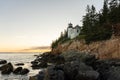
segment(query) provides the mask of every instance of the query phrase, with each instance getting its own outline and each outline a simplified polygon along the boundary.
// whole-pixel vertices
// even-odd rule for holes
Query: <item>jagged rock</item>
[[[68,80],[97,80],[99,77],[99,73],[93,70],[92,67],[86,65],[85,63],[77,61],[71,61],[73,62],[69,62],[64,65],[64,69],[65,75]]]
[[[44,68],[48,67],[47,66],[47,63],[45,62],[41,62],[39,65],[39,67]]]
[[[31,67],[34,69],[46,68],[48,66],[46,62],[41,62],[33,64],[32,65]]]
[[[29,80],[36,80],[38,79],[34,76],[30,76]]]
[[[32,65],[35,65],[39,63],[39,62],[34,60],[34,61],[31,62]]]
[[[14,69],[12,64],[11,63],[7,63],[9,64],[6,64],[0,67],[1,73],[4,74],[9,74],[14,71],[12,70]]]
[[[61,70],[56,69],[55,66],[50,66],[52,67],[48,67],[46,71],[45,79],[43,80],[64,80],[64,72]]]
[[[83,72],[79,71],[75,78],[75,80],[98,80],[99,76],[99,73],[95,71],[87,71]]]
[[[18,66],[23,66],[25,64],[23,63],[18,63],[14,65]]]
[[[25,68],[21,70],[20,74],[23,75],[30,73],[29,72],[29,70]]]
[[[107,73],[106,76],[107,76],[107,80],[120,80],[120,67],[111,67]]]
[[[41,70],[37,76],[37,80],[44,80],[45,74],[45,70],[42,71]]]
[[[31,66],[33,70],[34,69],[40,69],[40,68],[38,64],[35,64]]]
[[[89,63],[87,64],[92,63],[92,61],[94,61],[96,59],[94,55],[91,55],[87,53],[84,53],[84,52],[79,52],[80,51],[70,50],[70,51],[66,51],[61,54],[61,56],[63,56],[65,59],[66,62],[75,61],[75,60],[82,61],[84,62],[87,63],[87,61],[89,61]],[[90,62],[91,61],[91,62]]]
[[[86,56],[85,56],[84,60],[83,60],[85,64],[90,65],[88,66],[93,66],[98,59],[94,56],[96,55],[88,55]]]
[[[20,67],[16,68],[13,72],[15,74],[20,74],[22,70],[22,67]]]
[[[53,58],[54,63],[58,65],[59,64],[63,64],[65,62],[65,58],[61,55],[56,55],[55,58]]]
[[[0,64],[6,64],[8,62],[5,60],[0,60]]]
[[[39,57],[39,55],[34,55],[35,57]]]
[[[33,76],[30,76],[29,80],[44,80],[46,72],[47,71],[44,70],[40,71],[37,75]]]

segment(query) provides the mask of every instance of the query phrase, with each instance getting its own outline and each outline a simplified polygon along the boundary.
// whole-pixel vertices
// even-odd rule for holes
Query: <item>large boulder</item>
[[[40,62],[37,62],[33,63],[31,67],[34,69],[46,68],[48,66],[47,62],[42,62],[44,61]]]
[[[21,70],[20,74],[23,75],[30,73],[29,72],[29,70],[25,68]]]
[[[41,70],[37,76],[37,80],[44,80],[45,74],[45,70],[42,70],[42,72]]]
[[[8,62],[5,60],[0,60],[0,64],[6,64]]]
[[[88,53],[81,52],[73,50],[68,50],[70,51],[66,51],[61,54],[61,56],[63,56],[64,57],[66,62],[75,61],[75,60],[82,61],[86,63],[87,63],[88,62],[89,65],[90,64],[94,61],[96,61],[96,59],[94,55],[91,55]],[[92,62],[89,62],[87,61],[91,61]]]
[[[65,73],[66,79],[71,80],[97,80],[99,77],[99,73],[93,70],[92,67],[86,65],[85,63],[77,61],[71,61],[73,62],[69,62],[65,63],[64,67],[64,71]]]
[[[18,67],[12,72],[15,74],[20,74],[22,70],[22,67]]]
[[[40,66],[37,64],[35,64],[31,66],[33,70],[34,69],[40,69]]]
[[[53,62],[58,65],[61,64],[65,63],[65,58],[61,55],[57,55],[53,58]]]
[[[61,55],[57,55],[53,54],[46,52],[48,53],[44,53],[41,55],[39,56],[41,57],[37,57],[34,61],[31,62],[32,66],[30,66],[34,69],[46,68],[48,65],[47,63],[51,63],[59,65],[57,64],[63,64],[65,61],[64,57]]]
[[[12,70],[14,69],[12,64],[11,63],[7,63],[9,64],[6,64],[0,67],[1,73],[4,74],[9,74],[14,71]]]
[[[40,57],[37,57],[36,60],[40,62],[44,61],[45,62],[52,62],[52,58],[54,58],[56,56],[50,53],[52,52],[46,52],[42,54],[41,53]]]
[[[110,68],[113,64],[111,61],[107,60],[97,60],[93,68],[97,71],[99,72],[100,76],[100,80],[107,80],[108,76],[108,71],[109,73]]]
[[[39,67],[44,68],[48,67],[47,66],[47,62],[40,62]]]
[[[51,66],[47,68],[46,73],[44,80],[64,80],[64,72],[61,70],[55,68],[55,66]]]
[[[88,71],[82,72],[80,70],[75,78],[75,80],[98,80],[99,74],[98,72],[91,70],[93,71]]]
[[[30,62],[32,63],[30,64],[35,65],[39,63],[40,62],[35,60]]]
[[[94,69],[98,71],[100,74],[100,80],[120,80],[120,76],[119,78],[120,74],[119,76],[120,72],[120,65],[119,67],[120,63],[120,60],[113,59],[110,59],[106,60],[97,60],[94,66]]]
[[[30,76],[29,80],[36,80],[38,79],[34,76]]]
[[[29,80],[44,80],[46,72],[47,71],[44,70],[40,71],[37,75],[33,76],[30,76]]]
[[[120,67],[111,67],[109,70],[108,74],[107,72],[108,78],[107,80],[120,80]]]
[[[51,52],[47,52],[42,54],[33,61],[32,62],[32,63],[37,62],[42,62],[53,63],[60,64],[65,62],[65,60],[63,56],[56,54],[52,54]]]

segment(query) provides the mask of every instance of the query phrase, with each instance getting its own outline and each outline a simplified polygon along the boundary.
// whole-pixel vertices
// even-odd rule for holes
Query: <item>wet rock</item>
[[[46,68],[48,65],[46,62],[41,62],[37,63],[32,64],[31,68],[32,67],[34,69]]]
[[[38,69],[47,67],[47,63],[51,63],[59,65],[57,64],[63,64],[65,61],[64,57],[60,55],[53,54],[50,52],[46,52],[44,53],[40,55],[39,54],[39,58],[38,56],[34,61],[31,62],[33,70],[34,69]]]
[[[23,63],[18,63],[14,65],[18,66],[23,66],[25,64]]]
[[[5,60],[0,60],[0,64],[6,64],[8,62]]]
[[[45,76],[45,70],[42,70],[42,72],[41,70],[37,76],[37,80],[44,80]]]
[[[86,65],[85,63],[77,61],[71,61],[73,62],[69,62],[65,63],[64,67],[64,71],[65,73],[66,79],[71,80],[97,80],[99,76],[99,73],[93,70],[92,67]]]
[[[34,65],[38,64],[40,62],[36,61],[32,61],[31,64]]]
[[[89,60],[92,61],[96,58],[95,57],[94,55],[91,55],[88,53],[81,52],[73,50],[68,50],[70,51],[66,51],[61,54],[60,55],[64,57],[66,62],[75,61],[76,60],[84,62],[90,61]],[[88,62],[90,63],[92,62]],[[93,60],[91,60],[91,59],[92,59]]]
[[[96,55],[89,55],[85,56],[85,57],[83,61],[84,63],[90,66],[94,66],[95,63],[98,59],[94,56]]]
[[[30,76],[29,80],[37,80],[36,76]]]
[[[47,71],[44,70],[40,71],[37,75],[33,76],[30,76],[29,80],[44,80],[46,72]]]
[[[14,69],[12,64],[11,63],[7,63],[9,64],[6,64],[0,67],[1,73],[4,74],[9,74],[14,71],[12,70]]]
[[[107,72],[109,71],[109,69],[111,66],[108,61],[104,60],[106,61],[102,60],[98,60],[94,66],[94,69],[99,72],[100,76],[100,80],[107,80],[108,74],[107,76]]]
[[[109,69],[104,69],[104,71],[101,71],[100,74],[100,80],[120,80],[120,66],[114,67],[116,66],[111,66],[113,67],[109,67]]]
[[[42,62],[38,65],[42,68],[46,68],[47,67],[47,63],[46,62]]]
[[[64,57],[61,55],[56,55],[53,59],[54,63],[58,65],[61,64],[63,64],[65,61]]]
[[[95,71],[87,71],[83,72],[79,71],[75,78],[75,80],[98,80],[99,76],[99,73]]]
[[[111,67],[107,73],[106,76],[107,76],[107,80],[120,80],[120,67]]]
[[[46,71],[45,79],[43,80],[64,80],[64,72],[61,70],[56,69],[54,66],[50,66],[52,67],[48,67]]]
[[[39,57],[39,55],[34,55],[35,57]]]
[[[35,64],[31,66],[33,70],[34,69],[40,69],[40,66],[37,64]]]
[[[29,70],[25,68],[21,70],[20,74],[23,75],[30,73],[29,72]]]
[[[16,68],[13,72],[15,74],[20,74],[22,70],[22,67],[20,67]]]
[[[51,52],[48,52],[44,53],[35,59],[34,61],[42,62],[53,63],[64,63],[64,57],[60,55],[54,54],[51,53]]]
[[[94,69],[100,73],[100,80],[120,80],[120,76],[119,78],[120,74],[119,76],[120,72],[119,74],[120,71],[120,67],[119,65],[120,63],[119,62],[120,60],[111,60],[107,59],[109,60],[100,60],[96,61],[95,66],[94,64]]]

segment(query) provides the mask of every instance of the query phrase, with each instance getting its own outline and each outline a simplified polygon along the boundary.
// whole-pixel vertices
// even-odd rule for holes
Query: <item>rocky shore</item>
[[[8,64],[6,60],[0,60],[0,63],[3,65],[0,66],[0,70],[2,75],[9,75],[11,73],[18,75],[24,75],[28,73],[29,73],[29,69],[20,67],[14,68],[13,64],[9,62]],[[21,65],[20,63],[19,65]],[[17,65],[18,65],[18,64],[17,63]],[[22,65],[23,65],[23,64],[22,63]]]
[[[58,55],[53,54],[50,52],[48,52],[38,56],[37,57],[34,61],[31,62],[34,69],[39,68],[44,68],[44,69],[40,71],[37,75],[33,76],[32,77],[31,75],[29,80],[120,80],[120,60],[118,59],[111,59],[101,60],[96,58],[95,55],[91,55],[86,53],[79,52],[71,50],[72,51],[67,51],[61,54],[56,54]],[[49,64],[50,63],[52,64]]]

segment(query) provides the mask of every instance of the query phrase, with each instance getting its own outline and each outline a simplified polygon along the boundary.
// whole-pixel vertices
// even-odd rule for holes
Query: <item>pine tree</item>
[[[102,13],[100,20],[100,25],[104,24],[109,22],[108,17],[109,11],[108,4],[108,0],[104,0],[104,3]]]
[[[110,0],[109,4],[110,8],[109,18],[111,23],[114,24],[118,23],[119,21],[120,23],[119,19],[120,21],[119,17],[120,18],[119,16],[120,14],[119,15],[120,11],[119,10],[120,0]]]
[[[87,12],[83,19],[83,30],[82,30],[85,35],[86,35],[86,39],[85,37],[87,43],[89,43],[89,41],[94,40],[94,37],[93,37],[96,32],[97,26],[99,21],[99,17],[97,13],[96,14],[96,10],[94,6],[92,4],[91,9],[88,5],[86,10]]]
[[[96,11],[94,6],[92,4],[91,9],[88,5],[87,8],[87,12],[83,19],[83,33],[87,36],[85,37],[86,43],[89,43],[93,41],[104,40],[109,39],[110,38],[112,33],[112,29],[111,26],[110,26],[106,23],[108,23],[108,15],[109,11],[107,3],[107,0],[105,0],[103,9],[102,14],[98,14]],[[99,17],[100,16],[102,17]]]

